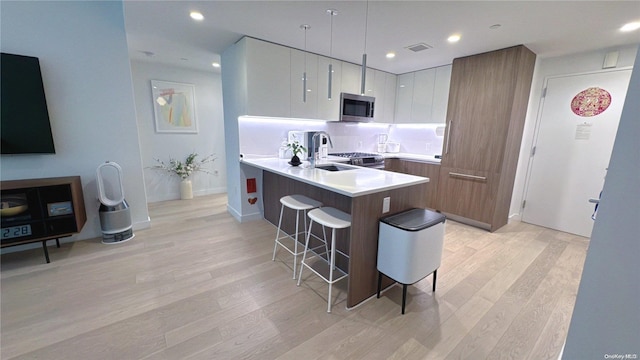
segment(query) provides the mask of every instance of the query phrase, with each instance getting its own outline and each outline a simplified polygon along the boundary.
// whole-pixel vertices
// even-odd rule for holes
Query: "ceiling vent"
[[[418,43],[418,44],[407,46],[406,49],[408,49],[414,52],[418,52],[432,48],[432,46],[425,43]]]

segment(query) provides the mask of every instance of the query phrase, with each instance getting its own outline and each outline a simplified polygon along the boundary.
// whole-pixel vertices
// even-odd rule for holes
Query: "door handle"
[[[445,154],[448,154],[449,151],[450,135],[453,129],[453,121],[450,121],[448,126],[447,133],[446,143],[445,150]]]

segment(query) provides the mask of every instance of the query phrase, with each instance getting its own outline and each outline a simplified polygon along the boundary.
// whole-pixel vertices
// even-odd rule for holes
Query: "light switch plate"
[[[386,213],[390,211],[390,197],[385,197],[383,200],[383,206],[382,213]]]

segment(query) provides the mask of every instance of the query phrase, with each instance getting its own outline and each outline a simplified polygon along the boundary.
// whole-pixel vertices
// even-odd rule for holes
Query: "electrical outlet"
[[[382,212],[383,214],[389,212],[390,210],[390,197],[385,197],[383,200],[383,207]]]

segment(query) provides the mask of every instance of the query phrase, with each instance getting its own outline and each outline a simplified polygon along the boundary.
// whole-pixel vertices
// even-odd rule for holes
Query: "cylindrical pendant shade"
[[[332,96],[332,64],[329,64],[328,69],[328,100],[331,100]]]
[[[302,88],[303,94],[303,102],[306,103],[306,97],[307,79],[307,75],[306,70],[303,74],[303,79],[302,77],[303,84]]]
[[[365,87],[366,79],[366,67],[367,55],[366,53],[362,55],[362,59],[361,76],[361,95],[365,95],[366,91],[366,85]]]

